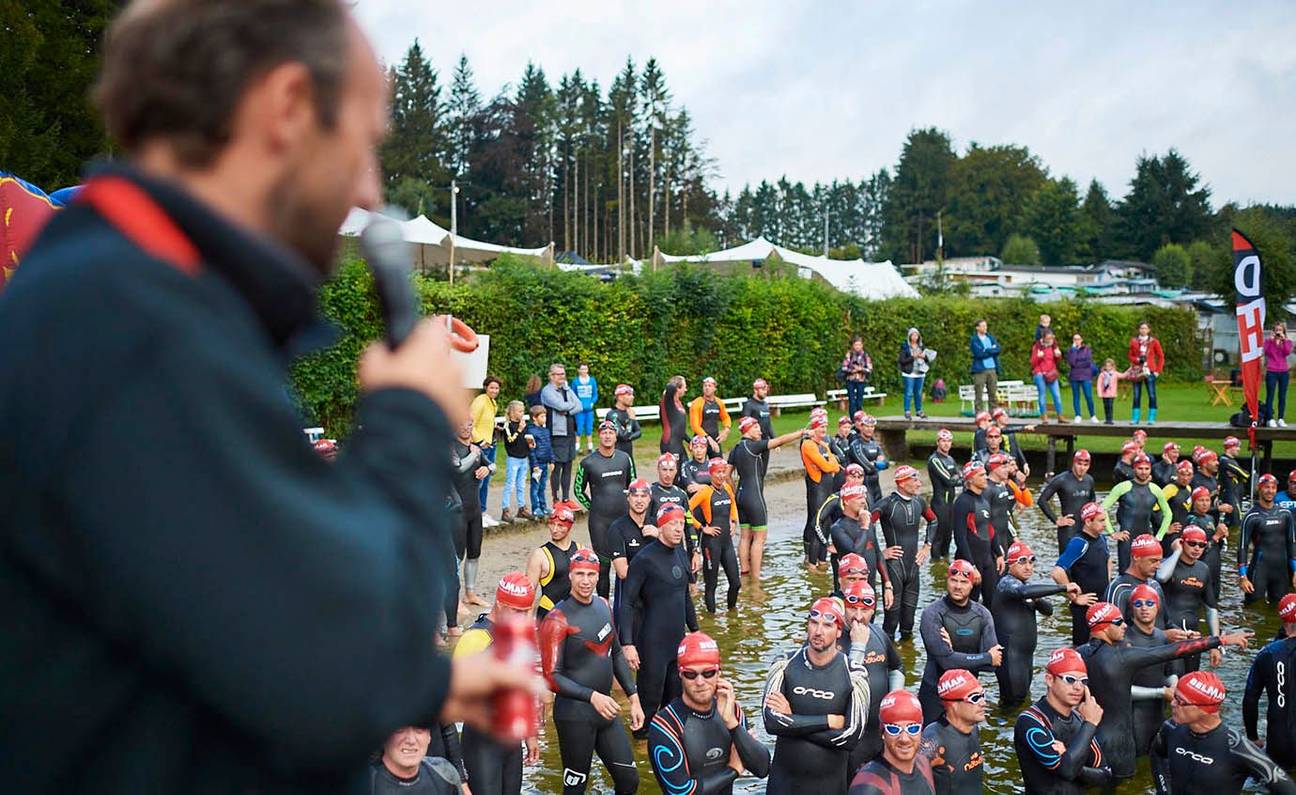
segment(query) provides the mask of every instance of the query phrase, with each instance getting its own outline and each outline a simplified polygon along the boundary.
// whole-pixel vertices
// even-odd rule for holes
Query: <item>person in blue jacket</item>
[[[573,386],[582,406],[582,411],[576,415],[576,442],[578,451],[583,437],[588,452],[593,452],[595,446],[594,426],[595,410],[599,397],[597,380],[589,374],[589,366],[586,362],[578,365],[578,375],[573,382]]]
[[[998,341],[988,333],[986,319],[981,319],[975,324],[974,331],[970,338],[970,349],[972,361],[971,371],[973,380],[975,411],[989,410],[995,404],[998,376],[1000,367],[999,358],[1001,351]],[[985,396],[983,401],[982,396],[983,389]]]

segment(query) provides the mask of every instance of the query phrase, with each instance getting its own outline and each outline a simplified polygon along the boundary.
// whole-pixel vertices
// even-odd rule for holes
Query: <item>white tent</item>
[[[871,263],[860,260],[833,260],[825,257],[808,255],[776,245],[759,237],[751,241],[731,249],[703,255],[676,256],[659,254],[661,261],[668,263],[685,261],[702,262],[712,264],[763,261],[776,252],[779,258],[797,267],[800,276],[807,279],[816,273],[839,290],[872,300],[899,297],[919,298],[919,294],[912,286],[906,283],[890,261]]]
[[[416,246],[415,265],[422,267],[432,265],[445,265],[449,263],[452,239],[451,233],[425,216],[421,215],[401,223],[403,238]],[[511,247],[477,241],[457,235],[453,237],[454,257],[456,264],[478,263],[493,260],[503,253],[512,253],[527,256],[544,257],[550,253],[551,246],[533,248]],[[360,208],[352,208],[339,230],[341,236],[358,237],[369,221],[370,213]]]

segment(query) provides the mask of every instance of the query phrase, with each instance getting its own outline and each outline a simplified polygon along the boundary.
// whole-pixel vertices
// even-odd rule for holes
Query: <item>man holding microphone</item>
[[[383,68],[340,0],[163,0],[132,3],[109,30],[96,97],[119,158],[92,177],[73,204],[51,220],[0,299],[0,329],[26,344],[11,348],[0,366],[0,414],[11,433],[0,460],[3,497],[0,640],[0,721],[17,728],[0,747],[0,788],[12,792],[81,791],[345,792],[362,779],[367,756],[397,727],[464,720],[486,726],[490,697],[502,688],[540,688],[535,675],[482,656],[451,662],[435,650],[433,638],[450,568],[447,515],[449,427],[467,417],[460,380],[441,326],[424,320],[396,350],[373,344],[359,362],[355,431],[335,463],[316,456],[287,397],[287,364],[319,332],[315,292],[332,267],[337,230],[351,206],[373,207],[380,196],[375,151],[388,120]]]

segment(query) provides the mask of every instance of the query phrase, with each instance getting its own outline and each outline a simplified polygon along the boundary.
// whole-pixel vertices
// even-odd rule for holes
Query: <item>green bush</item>
[[[537,268],[528,260],[503,257],[489,270],[454,285],[416,275],[416,288],[426,313],[451,312],[491,339],[490,370],[504,380],[504,397],[520,397],[529,374],[542,373],[552,361],[588,362],[609,403],[613,386],[620,381],[636,387],[638,404],[655,402],[666,379],[683,373],[695,385],[704,374],[716,377],[723,395],[745,395],[754,377],[767,377],[774,393],[823,392],[836,386],[835,373],[851,336],[860,333],[875,362],[874,384],[887,392],[901,389],[896,361],[907,327],[918,326],[927,345],[939,353],[927,383],[943,377],[951,391],[970,378],[969,334],[976,320],[984,317],[1007,353],[1001,358],[1005,378],[1029,378],[1029,351],[1039,313],[1047,309],[1064,348],[1075,330],[1083,334],[1099,360],[1109,356],[1124,364],[1128,341],[1139,321],[1148,320],[1167,353],[1167,376],[1179,379],[1200,378],[1201,349],[1193,313],[1184,310],[1118,307],[1080,300],[1042,305],[1023,299],[974,299],[946,296],[867,302],[818,282],[791,276],[722,274],[702,266],[679,265],[605,284],[580,274]],[[381,322],[368,273],[360,261],[350,257],[321,292],[321,309],[345,332],[338,345],[300,361],[293,374],[304,412],[337,436],[346,433],[356,395],[355,362],[365,343],[380,336]]]

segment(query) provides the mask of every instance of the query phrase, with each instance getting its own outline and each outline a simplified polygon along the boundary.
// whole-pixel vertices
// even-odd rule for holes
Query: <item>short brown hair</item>
[[[321,125],[330,129],[335,122],[348,58],[348,12],[340,0],[156,0],[131,5],[109,28],[105,42],[102,70],[93,94],[108,133],[128,153],[149,140],[170,140],[184,165],[199,167],[210,164],[231,139],[233,118],[242,97],[252,82],[280,64],[299,61],[310,72],[314,85],[314,100]]]

